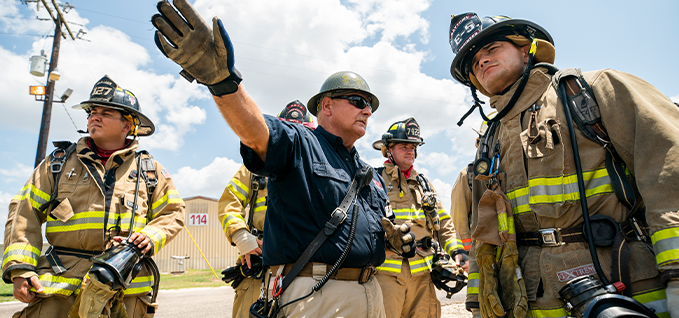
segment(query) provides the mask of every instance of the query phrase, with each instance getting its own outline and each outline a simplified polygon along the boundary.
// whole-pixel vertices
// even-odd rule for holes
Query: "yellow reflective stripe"
[[[408,220],[411,219],[422,219],[426,218],[424,211],[419,209],[407,208],[403,208],[405,209],[396,209],[392,210],[395,216],[395,219],[404,219]]]
[[[510,200],[514,214],[518,214],[525,213],[530,211],[530,204],[555,204],[570,201],[576,201],[580,199],[576,174],[565,175],[550,177],[541,177],[533,178],[528,181],[528,186],[512,190],[507,195]],[[582,172],[586,187],[585,193],[588,198],[593,196],[609,194],[614,192],[610,177],[607,172],[605,167],[590,171]]]
[[[452,255],[452,252],[459,249],[464,249],[464,245],[462,244],[462,240],[454,238],[451,239],[445,242],[444,247],[444,248],[449,255]]]
[[[54,233],[76,231],[94,229],[103,229],[104,225],[104,211],[86,211],[84,212],[80,212],[72,216],[67,222],[63,222],[50,216],[47,217],[46,228],[46,233]],[[109,222],[115,222],[115,219],[110,219]]]
[[[648,307],[652,309],[658,317],[663,318],[669,318],[670,316],[668,311],[667,304],[666,290],[664,288],[656,290],[642,292],[633,296],[633,298]]]
[[[153,218],[168,204],[179,203],[183,203],[183,201],[176,190],[168,190],[162,197],[152,204],[151,210],[152,218]]]
[[[401,271],[401,267],[402,261],[400,260],[391,260],[387,259],[384,263],[376,268],[377,270],[398,273],[402,272]]]
[[[231,225],[239,221],[245,222],[245,221],[243,217],[240,213],[227,213],[222,223],[223,228],[225,233],[227,233],[227,228]]]
[[[55,276],[49,273],[45,273],[47,274],[39,275],[40,286],[41,284],[43,288],[43,294],[58,294],[62,295],[69,296],[79,289],[82,281],[82,279],[74,278],[67,278],[59,276]],[[35,288],[31,287],[31,291],[35,292]]]
[[[262,197],[261,197],[256,200],[254,208],[254,212],[259,212],[266,211],[267,209],[267,200],[266,196]]]
[[[17,261],[27,263],[33,266],[37,266],[39,255],[40,257],[40,250],[29,244],[19,243],[17,244],[11,244],[4,250],[2,267],[5,267],[6,264],[11,261]]]
[[[479,277],[479,273],[477,272],[470,272],[468,276],[467,293],[469,295],[478,295]]]
[[[145,234],[150,239],[153,241],[154,245],[154,255],[158,253],[159,250],[163,248],[166,242],[166,235],[162,230],[156,229],[152,227],[147,226],[141,230],[141,233]]]
[[[439,211],[438,209],[438,215],[440,220],[442,220],[450,218],[450,214],[444,209],[440,209]]]
[[[659,266],[670,262],[676,262],[679,258],[679,227],[675,227],[656,231],[651,237],[656,256],[656,261]]]
[[[131,281],[127,289],[123,290],[125,295],[141,294],[149,293],[152,291],[153,281],[153,276],[138,276]]]
[[[539,318],[543,317],[548,318],[559,318],[563,317],[564,318],[569,316],[567,311],[562,307],[552,309],[546,308],[547,309],[539,308],[533,308],[529,309],[527,313],[528,317]]]
[[[233,193],[243,202],[243,206],[247,205],[249,200],[249,187],[246,186],[238,180],[234,178],[232,178],[229,183],[228,182],[227,188]]]
[[[433,255],[431,255],[419,260],[413,260],[409,261],[410,268],[411,272],[411,274],[413,274],[428,270],[431,270],[432,261],[433,259]]]
[[[44,192],[37,188],[32,184],[26,184],[13,198],[13,200],[19,200],[29,199],[31,206],[37,209],[43,204],[49,201],[51,197],[50,195]]]

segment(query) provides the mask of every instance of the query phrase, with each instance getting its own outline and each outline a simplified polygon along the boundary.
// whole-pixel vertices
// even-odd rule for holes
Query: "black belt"
[[[587,242],[582,225],[568,228],[549,228],[543,229],[533,232],[523,232],[517,233],[517,244],[521,246],[529,246],[552,247],[560,246],[568,243],[583,242]],[[648,231],[648,227],[643,221],[631,218],[619,224],[615,223],[612,218],[599,216],[600,217],[593,216],[591,220],[598,221],[605,221],[610,225],[615,224],[615,230],[612,237],[605,238],[597,240],[595,236],[595,245],[600,246],[611,246],[615,241],[615,235],[618,230],[622,232],[626,241],[645,241],[649,239]],[[598,232],[593,230],[593,235],[597,236]]]
[[[59,257],[61,255],[73,256],[85,259],[90,259],[91,257],[102,253],[102,251],[93,251],[76,249],[63,247],[53,246],[51,245],[46,251],[45,255],[53,270],[56,274],[60,274],[66,272],[67,270],[63,265]]]

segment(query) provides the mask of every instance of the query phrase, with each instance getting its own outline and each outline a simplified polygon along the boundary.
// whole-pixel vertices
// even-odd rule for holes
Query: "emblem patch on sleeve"
[[[171,177],[171,176],[168,171],[164,168],[163,169],[162,167],[161,172],[166,179],[170,179]]]
[[[384,189],[381,184],[381,183],[374,179],[372,179],[372,180],[376,187],[380,188],[378,189],[384,190]]]

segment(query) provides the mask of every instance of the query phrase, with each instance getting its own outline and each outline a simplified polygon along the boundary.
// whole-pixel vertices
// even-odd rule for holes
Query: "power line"
[[[119,16],[109,14],[95,11],[82,8],[83,7],[78,7],[77,11],[78,10],[80,10],[88,12],[102,15],[116,18],[128,21],[133,22],[144,24],[150,24],[150,21],[144,21],[144,22],[137,20],[127,18]]]

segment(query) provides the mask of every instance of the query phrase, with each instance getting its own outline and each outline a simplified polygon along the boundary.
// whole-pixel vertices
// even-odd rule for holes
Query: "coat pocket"
[[[55,209],[51,211],[51,214],[59,220],[65,223],[66,222],[73,217],[74,213],[72,207],[68,198],[64,198],[60,203]]]
[[[541,158],[549,156],[555,153],[556,148],[561,145],[561,135],[559,123],[552,119],[546,119],[523,131],[520,135],[522,146],[526,157],[530,159]]]

